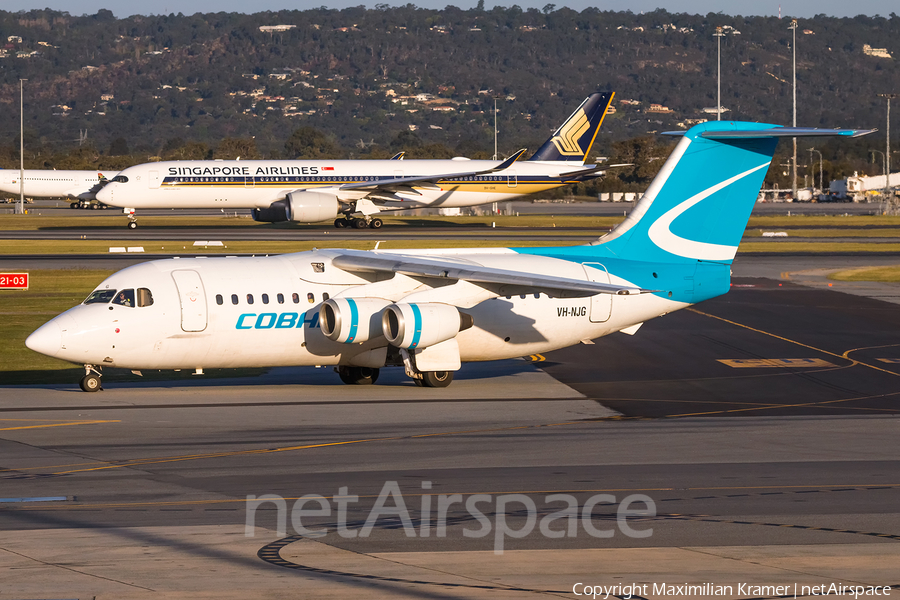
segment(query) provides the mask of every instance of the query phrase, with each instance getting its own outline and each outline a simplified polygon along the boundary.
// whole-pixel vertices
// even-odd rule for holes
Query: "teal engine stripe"
[[[346,299],[351,312],[351,319],[350,330],[347,343],[351,343],[356,339],[358,328],[358,310],[356,302],[352,299]]]
[[[410,304],[414,317],[414,333],[412,342],[409,349],[413,349],[417,347],[421,337],[422,329],[422,319],[419,307],[415,304]]]

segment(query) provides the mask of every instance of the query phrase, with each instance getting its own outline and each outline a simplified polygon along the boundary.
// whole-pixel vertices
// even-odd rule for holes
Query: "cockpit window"
[[[127,183],[129,180],[127,176],[122,175],[118,175],[111,179],[111,182],[123,183]]]
[[[125,289],[127,290],[122,290],[117,293],[112,303],[128,307],[135,307],[135,294],[133,289]]]
[[[83,304],[89,304],[100,303],[105,304],[110,302],[116,294],[116,290],[94,290],[84,302]]]
[[[153,298],[152,294],[150,290],[146,288],[137,288],[137,306],[142,307],[151,306],[153,303]]]

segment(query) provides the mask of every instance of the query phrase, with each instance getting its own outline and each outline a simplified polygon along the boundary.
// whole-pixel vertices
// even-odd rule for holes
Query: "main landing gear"
[[[420,387],[439,388],[448,387],[453,379],[453,371],[429,371],[421,373],[421,379],[417,378],[414,379],[415,384]]]
[[[88,364],[84,364],[85,372],[85,376],[80,380],[79,384],[81,389],[86,392],[95,392],[102,389],[101,380],[101,374],[100,369]]]
[[[372,219],[362,218],[346,218],[342,217],[335,220],[334,223],[335,227],[340,229],[344,228],[367,229],[365,228],[380,229],[383,225],[383,220],[377,217]]]
[[[135,210],[130,208],[126,208],[122,210],[125,213],[129,220],[127,227],[132,230],[136,229],[138,226],[135,215]]]
[[[379,374],[379,368],[340,366],[336,368],[340,378],[345,384],[352,385],[369,385],[373,384],[377,381]]]

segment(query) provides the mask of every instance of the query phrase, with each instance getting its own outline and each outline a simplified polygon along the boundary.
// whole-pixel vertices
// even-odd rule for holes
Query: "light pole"
[[[814,148],[809,148],[810,156],[810,162],[812,165],[813,161],[812,153],[815,152],[819,157],[819,186],[820,194],[824,194],[823,179],[823,158],[821,152]]]
[[[888,171],[887,173],[887,164],[885,156],[886,156],[884,152],[870,148],[870,152],[873,156],[873,163],[874,161],[874,154],[882,154],[882,164],[883,172],[887,180]],[[890,208],[889,205],[885,205],[885,212]],[[883,201],[888,201],[887,196],[885,196]]]
[[[724,35],[721,26],[717,26],[716,31],[713,35],[717,38],[717,120],[720,120],[722,111],[721,98],[721,39]]]
[[[797,101],[796,78],[796,32],[798,24],[796,19],[793,19],[789,28],[793,31],[792,49],[793,53],[793,118],[792,123],[793,127],[797,127]],[[793,137],[793,158],[792,189],[793,199],[796,200],[797,196],[797,138]]]
[[[497,97],[494,97],[494,151],[493,160],[498,160],[498,141],[497,118]]]
[[[24,82],[27,79],[20,79],[20,175],[19,179],[20,185],[20,196],[15,213],[18,214],[24,214],[24,99]]]
[[[884,97],[887,101],[886,124],[886,148],[884,153],[885,159],[885,173],[886,177],[885,186],[885,194],[890,208],[892,208],[892,187],[890,183],[890,157],[891,153],[890,148],[890,107],[891,99],[897,97],[897,94],[889,93],[884,94],[878,94],[879,97]]]

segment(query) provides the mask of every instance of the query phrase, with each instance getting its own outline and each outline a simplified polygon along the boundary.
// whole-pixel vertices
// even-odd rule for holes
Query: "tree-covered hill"
[[[640,15],[591,9],[578,12],[548,4],[543,11],[513,8],[429,10],[408,6],[392,8],[201,14],[116,18],[107,10],[81,18],[50,10],[0,13],[0,167],[18,163],[19,79],[25,79],[26,158],[31,166],[61,167],[87,163],[113,167],[158,156],[177,158],[243,156],[289,157],[309,151],[318,156],[385,156],[395,149],[405,149],[410,157],[451,155],[488,156],[493,153],[493,105],[499,108],[500,155],[524,146],[533,149],[594,89],[616,91],[615,113],[608,116],[598,141],[597,154],[614,155],[635,147],[614,143],[714,117],[701,111],[716,105],[716,26],[722,26],[722,104],[730,110],[725,117],[791,124],[792,33],[789,19],[675,14],[659,11]],[[900,90],[900,16],[842,19],[820,16],[800,22],[797,32],[798,125],[885,128],[884,101],[875,94]],[[883,138],[826,149],[830,173],[865,168],[868,148],[884,149]],[[885,48],[892,58],[882,57],[873,49]],[[892,124],[900,134],[900,116]],[[312,138],[292,134],[301,129]]]

